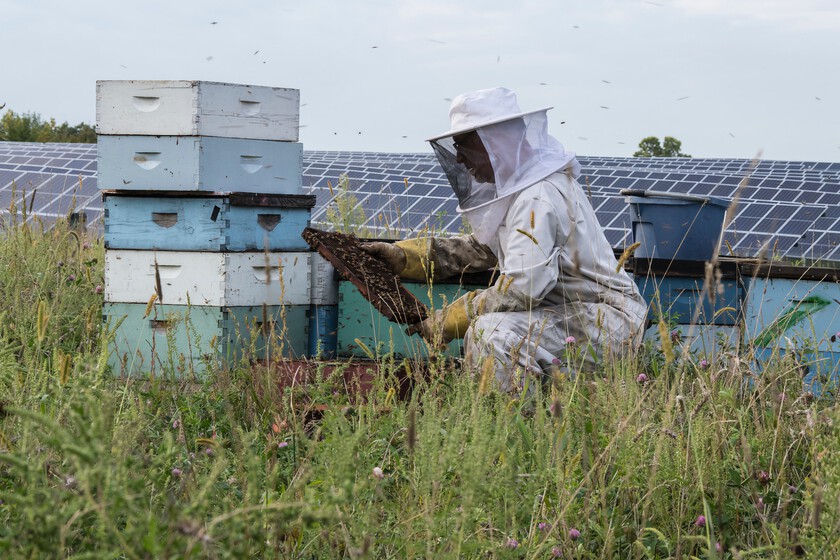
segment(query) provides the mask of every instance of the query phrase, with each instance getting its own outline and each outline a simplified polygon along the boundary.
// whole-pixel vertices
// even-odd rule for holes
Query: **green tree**
[[[651,136],[643,139],[639,144],[639,150],[632,155],[635,157],[691,157],[690,154],[681,153],[681,141],[675,138],[669,136],[665,136],[662,144],[657,137]]]
[[[96,143],[96,133],[93,127],[83,122],[73,127],[67,123],[57,124],[54,118],[47,120],[42,119],[40,115],[34,112],[18,114],[11,110],[7,110],[0,119],[0,140],[22,142],[57,142],[80,143]]]

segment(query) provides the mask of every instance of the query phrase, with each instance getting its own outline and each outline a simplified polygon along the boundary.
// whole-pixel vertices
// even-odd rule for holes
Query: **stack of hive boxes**
[[[299,90],[191,81],[98,81],[97,85],[98,183],[103,192],[106,257],[104,321],[115,334],[110,346],[110,363],[117,374],[130,375],[149,372],[200,373],[211,364],[247,357],[261,359],[279,355],[297,357],[308,355],[312,254],[299,234],[309,223],[315,196],[302,194],[302,146],[298,141],[299,117]]]

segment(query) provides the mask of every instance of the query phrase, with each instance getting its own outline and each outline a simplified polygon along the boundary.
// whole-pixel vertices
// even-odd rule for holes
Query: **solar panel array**
[[[725,233],[723,254],[751,257],[766,249],[772,257],[840,262],[840,163],[766,161],[740,159],[579,157],[582,168],[582,182],[610,242],[617,249],[630,244],[630,220],[626,202],[619,192],[624,189],[664,191],[733,199],[738,194],[735,218]],[[456,200],[433,154],[412,154],[306,151],[303,158],[303,184],[317,199],[312,218],[315,226],[326,227],[335,219],[339,197],[351,202],[363,213],[362,224],[371,233],[395,238],[417,235],[425,231],[456,233],[463,229]],[[15,190],[19,206],[22,192],[33,213],[48,219],[66,215],[73,208],[87,210],[89,224],[101,223],[102,203],[96,187],[96,145],[0,142],[0,209],[8,210]]]

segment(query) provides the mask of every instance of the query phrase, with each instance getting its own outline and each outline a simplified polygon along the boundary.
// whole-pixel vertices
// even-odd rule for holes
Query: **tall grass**
[[[50,230],[11,223],[0,241],[0,293],[6,302],[0,339],[0,554],[9,558],[551,558],[739,558],[832,557],[840,548],[840,457],[835,451],[840,435],[840,414],[835,403],[802,394],[799,367],[789,358],[779,359],[756,376],[746,356],[723,354],[708,366],[689,359],[665,360],[658,345],[649,344],[638,357],[604,365],[597,375],[557,376],[525,401],[500,394],[454,363],[436,359],[423,374],[412,364],[413,392],[401,401],[391,376],[377,376],[365,399],[346,388],[341,371],[309,385],[284,388],[275,381],[282,363],[246,367],[243,361],[188,383],[116,378],[108,372],[101,321],[102,244],[59,223]],[[400,361],[384,359],[381,368],[395,371]]]

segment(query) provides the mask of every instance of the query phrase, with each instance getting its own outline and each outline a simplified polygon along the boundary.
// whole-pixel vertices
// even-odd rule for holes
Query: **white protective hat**
[[[574,178],[580,174],[580,167],[574,153],[565,151],[561,143],[547,133],[547,108],[524,112],[520,109],[514,93],[507,88],[498,87],[461,94],[453,100],[450,110],[450,130],[429,140],[441,166],[459,200],[458,211],[469,225],[477,240],[491,247],[515,194],[557,172],[568,169]],[[468,168],[459,156],[460,147],[454,137],[474,130],[479,137],[492,167],[493,179],[482,176],[480,180],[472,175],[477,170]]]
[[[498,87],[474,91],[457,96],[452,102],[449,113],[451,130],[427,139],[429,142],[443,138],[462,134],[478,128],[529,115],[534,113],[546,111],[554,107],[548,107],[530,111],[521,111],[514,92],[504,87]]]

